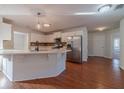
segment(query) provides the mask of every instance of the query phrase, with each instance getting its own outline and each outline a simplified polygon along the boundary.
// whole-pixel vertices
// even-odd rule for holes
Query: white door
[[[93,39],[93,52],[94,56],[97,56],[104,57],[105,45],[105,35],[101,33],[97,34],[96,33]]]

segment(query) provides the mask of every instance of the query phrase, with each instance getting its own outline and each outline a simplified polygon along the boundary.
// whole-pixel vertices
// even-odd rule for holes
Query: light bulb
[[[41,27],[39,23],[38,22],[37,26],[38,31]]]
[[[44,27],[50,27],[50,24],[43,24]]]

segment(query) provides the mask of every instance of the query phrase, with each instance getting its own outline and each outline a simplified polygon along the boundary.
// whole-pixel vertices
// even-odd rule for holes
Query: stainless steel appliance
[[[72,37],[67,37],[68,42],[67,43],[68,49],[70,47],[72,51],[67,53],[67,60],[70,62],[82,63],[82,52],[83,54],[82,49],[82,36],[70,36]]]

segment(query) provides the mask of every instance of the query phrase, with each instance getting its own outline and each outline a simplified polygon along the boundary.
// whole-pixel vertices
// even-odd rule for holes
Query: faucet
[[[36,45],[35,50],[38,51],[39,51],[39,41],[36,41]]]

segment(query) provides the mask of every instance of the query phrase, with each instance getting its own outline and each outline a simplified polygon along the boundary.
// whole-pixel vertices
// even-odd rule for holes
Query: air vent
[[[114,10],[116,11],[117,10],[124,8],[124,4],[120,4],[116,6]]]

